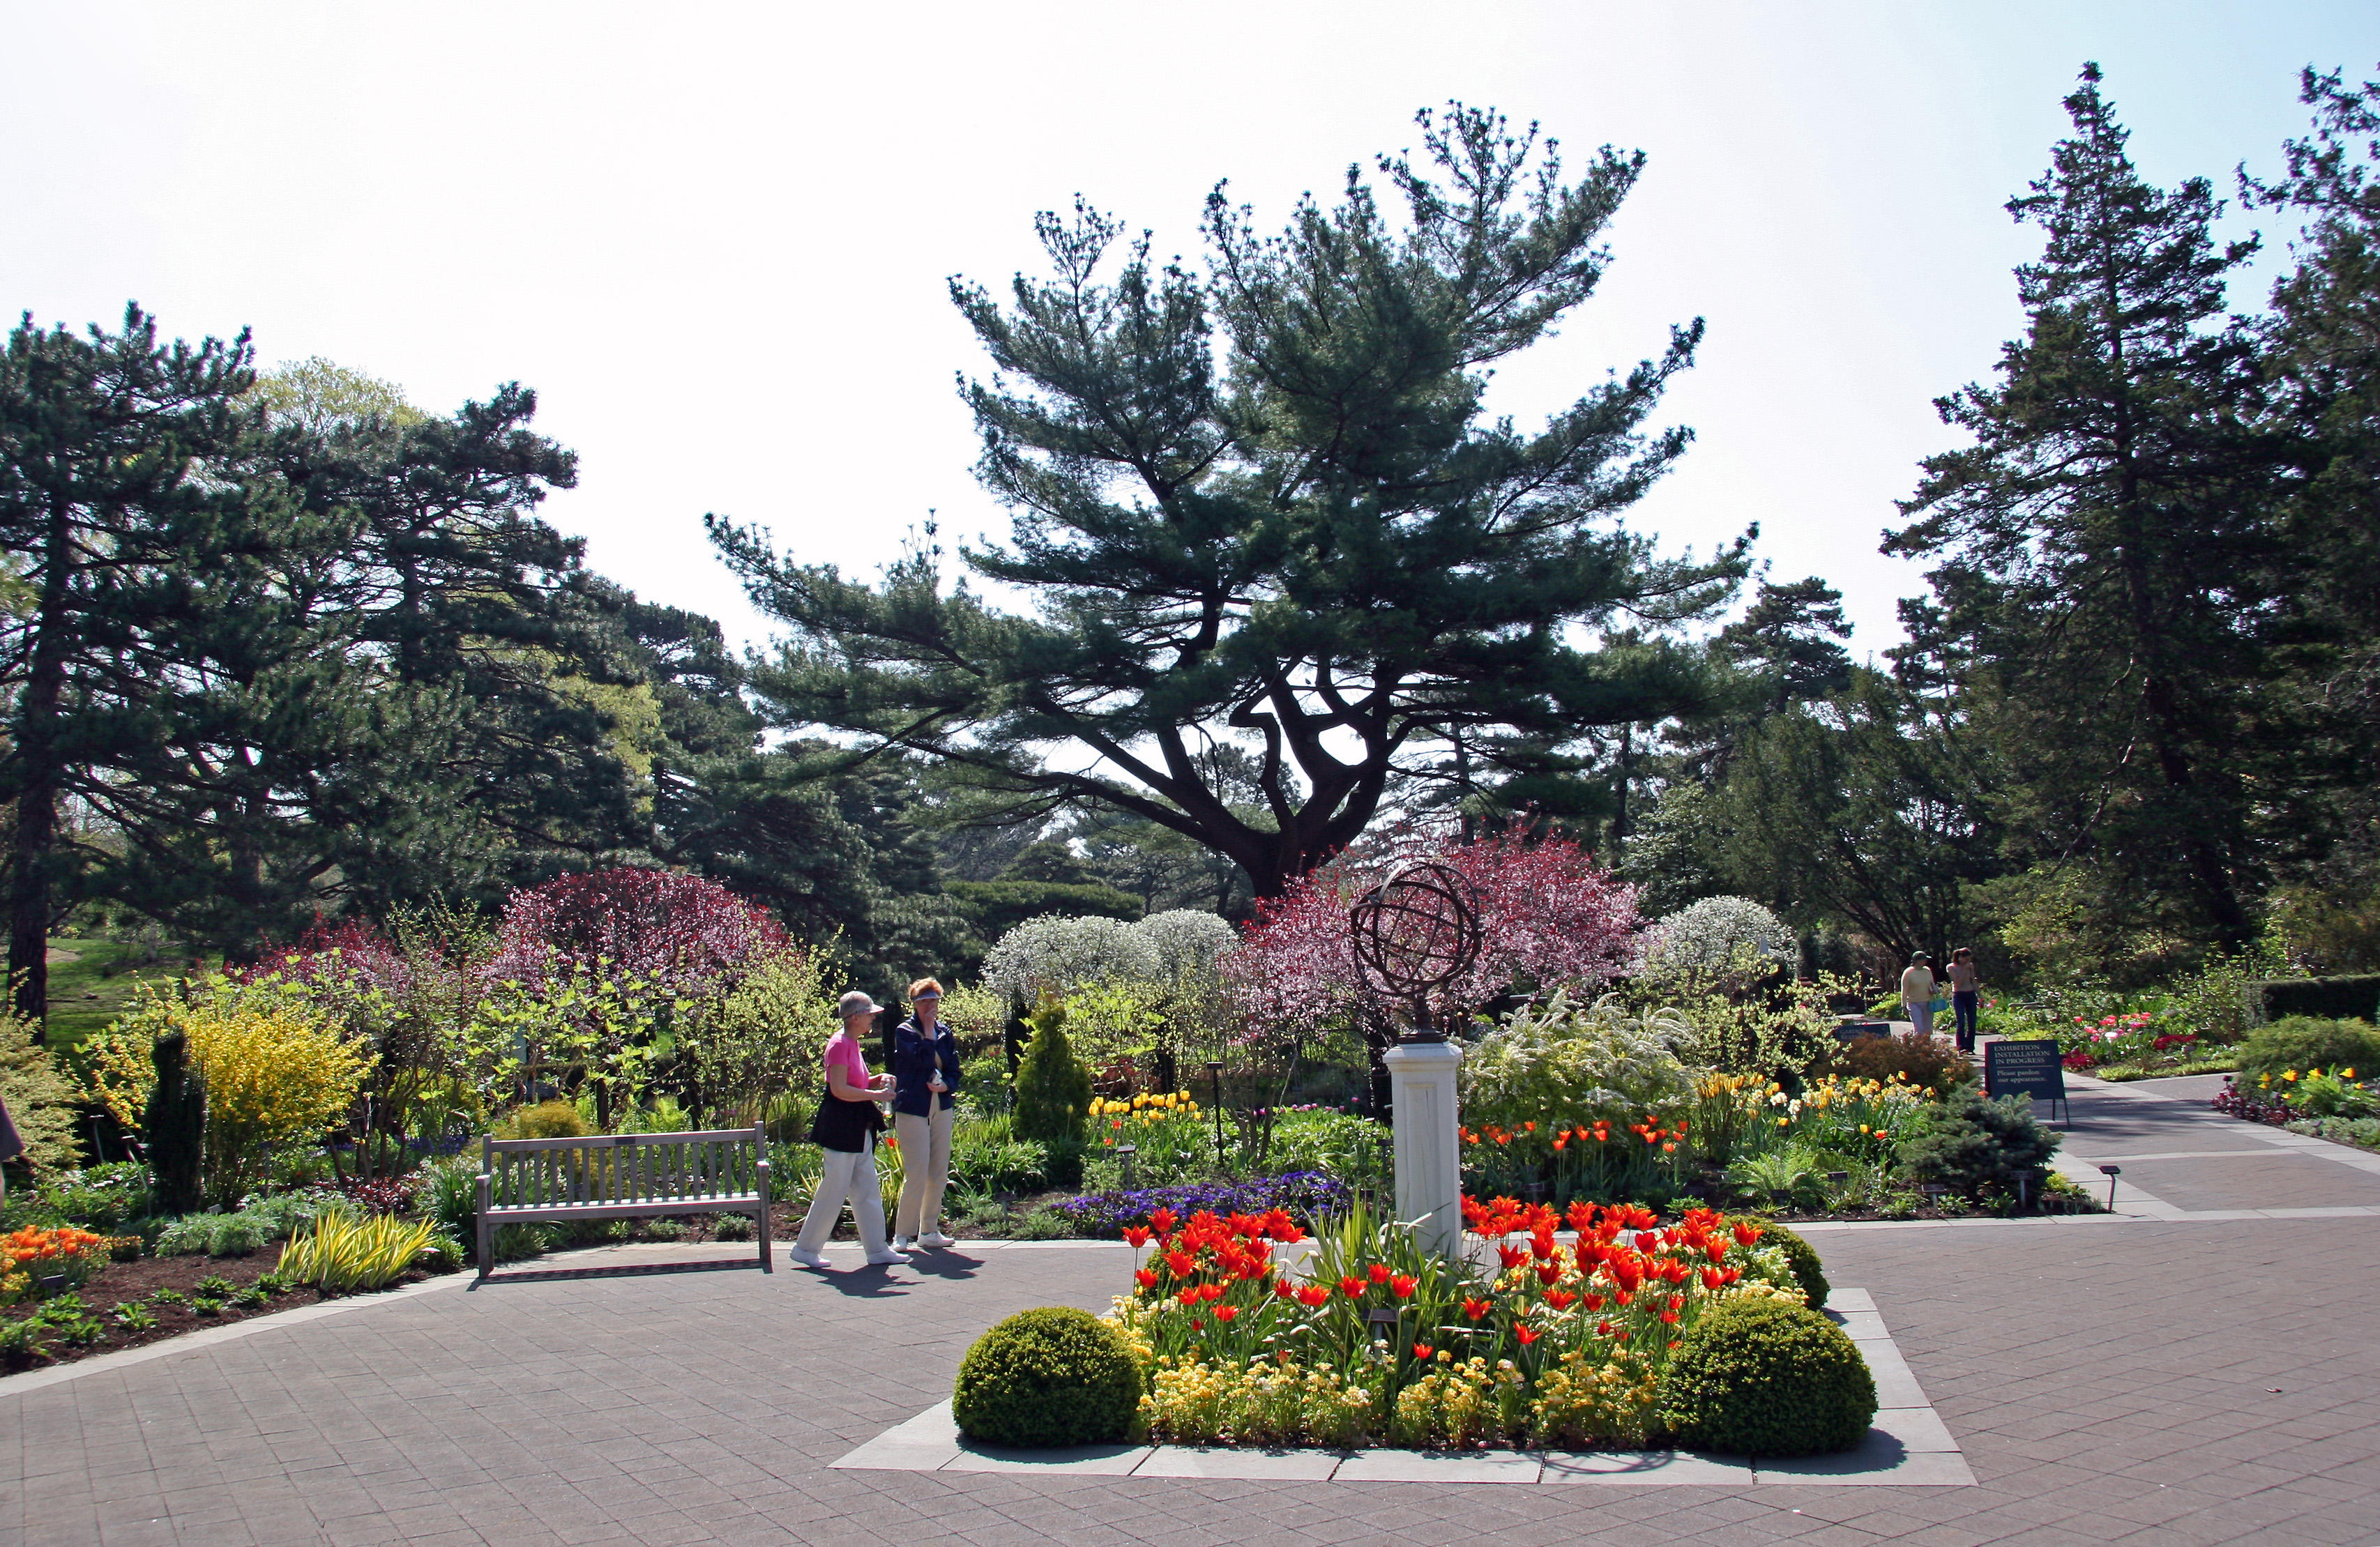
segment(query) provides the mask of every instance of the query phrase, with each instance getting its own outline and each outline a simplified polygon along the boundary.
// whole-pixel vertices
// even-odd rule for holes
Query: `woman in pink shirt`
[[[821,1251],[848,1202],[868,1264],[884,1265],[905,1261],[885,1243],[880,1182],[872,1157],[874,1144],[885,1123],[878,1106],[892,1099],[892,1077],[869,1075],[860,1044],[880,1010],[868,994],[855,990],[843,996],[837,1009],[844,1024],[827,1043],[824,1058],[825,1081],[820,1108],[808,1136],[825,1149],[823,1176],[789,1256],[803,1265],[822,1270],[830,1264]]]

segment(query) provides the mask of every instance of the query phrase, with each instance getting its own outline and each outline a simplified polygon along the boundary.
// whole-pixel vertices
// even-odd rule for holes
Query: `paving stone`
[[[1539,1481],[1548,1484],[1690,1484],[1741,1487],[1754,1482],[1752,1463],[1739,1458],[1666,1451],[1547,1452]]]
[[[1340,1482],[1535,1483],[1542,1466],[1538,1456],[1524,1453],[1425,1453],[1392,1450],[1368,1450],[1353,1453],[1340,1467],[1333,1480]]]
[[[1198,1447],[1164,1445],[1156,1447],[1133,1473],[1135,1478],[1208,1479],[1212,1480],[1320,1481],[1330,1480],[1338,1468],[1345,1452],[1307,1448],[1264,1450],[1244,1447]]]

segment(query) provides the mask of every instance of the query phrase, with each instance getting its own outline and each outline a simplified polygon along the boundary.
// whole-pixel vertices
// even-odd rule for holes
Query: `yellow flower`
[[[2299,1076],[2298,1071],[2292,1069],[2284,1071],[2284,1080],[2290,1082],[2298,1082]]]
[[[2350,1081],[2357,1078],[2355,1070],[2351,1066],[2340,1070],[2340,1078]]]

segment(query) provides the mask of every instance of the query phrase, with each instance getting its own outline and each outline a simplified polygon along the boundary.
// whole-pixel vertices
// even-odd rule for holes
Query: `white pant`
[[[1926,1001],[1906,1006],[1910,1015],[1914,1035],[1921,1037],[1928,1036],[1932,1033],[1935,1012]]]
[[[886,1252],[880,1183],[870,1149],[851,1152],[825,1149],[824,1169],[819,1190],[808,1211],[796,1241],[801,1250],[817,1253],[831,1238],[846,1202],[852,1206],[860,1243],[872,1257]]]
[[[895,1113],[893,1121],[904,1166],[904,1183],[896,1206],[895,1237],[912,1239],[939,1225],[948,1177],[954,1109],[930,1106],[929,1117]]]

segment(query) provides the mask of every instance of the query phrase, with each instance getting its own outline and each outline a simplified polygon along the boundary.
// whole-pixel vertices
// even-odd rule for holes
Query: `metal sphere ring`
[[[1475,961],[1479,947],[1480,926],[1475,894],[1469,881],[1450,866],[1436,861],[1415,861],[1400,865],[1359,900],[1350,914],[1354,954],[1365,971],[1389,994],[1418,1001],[1461,976]]]

